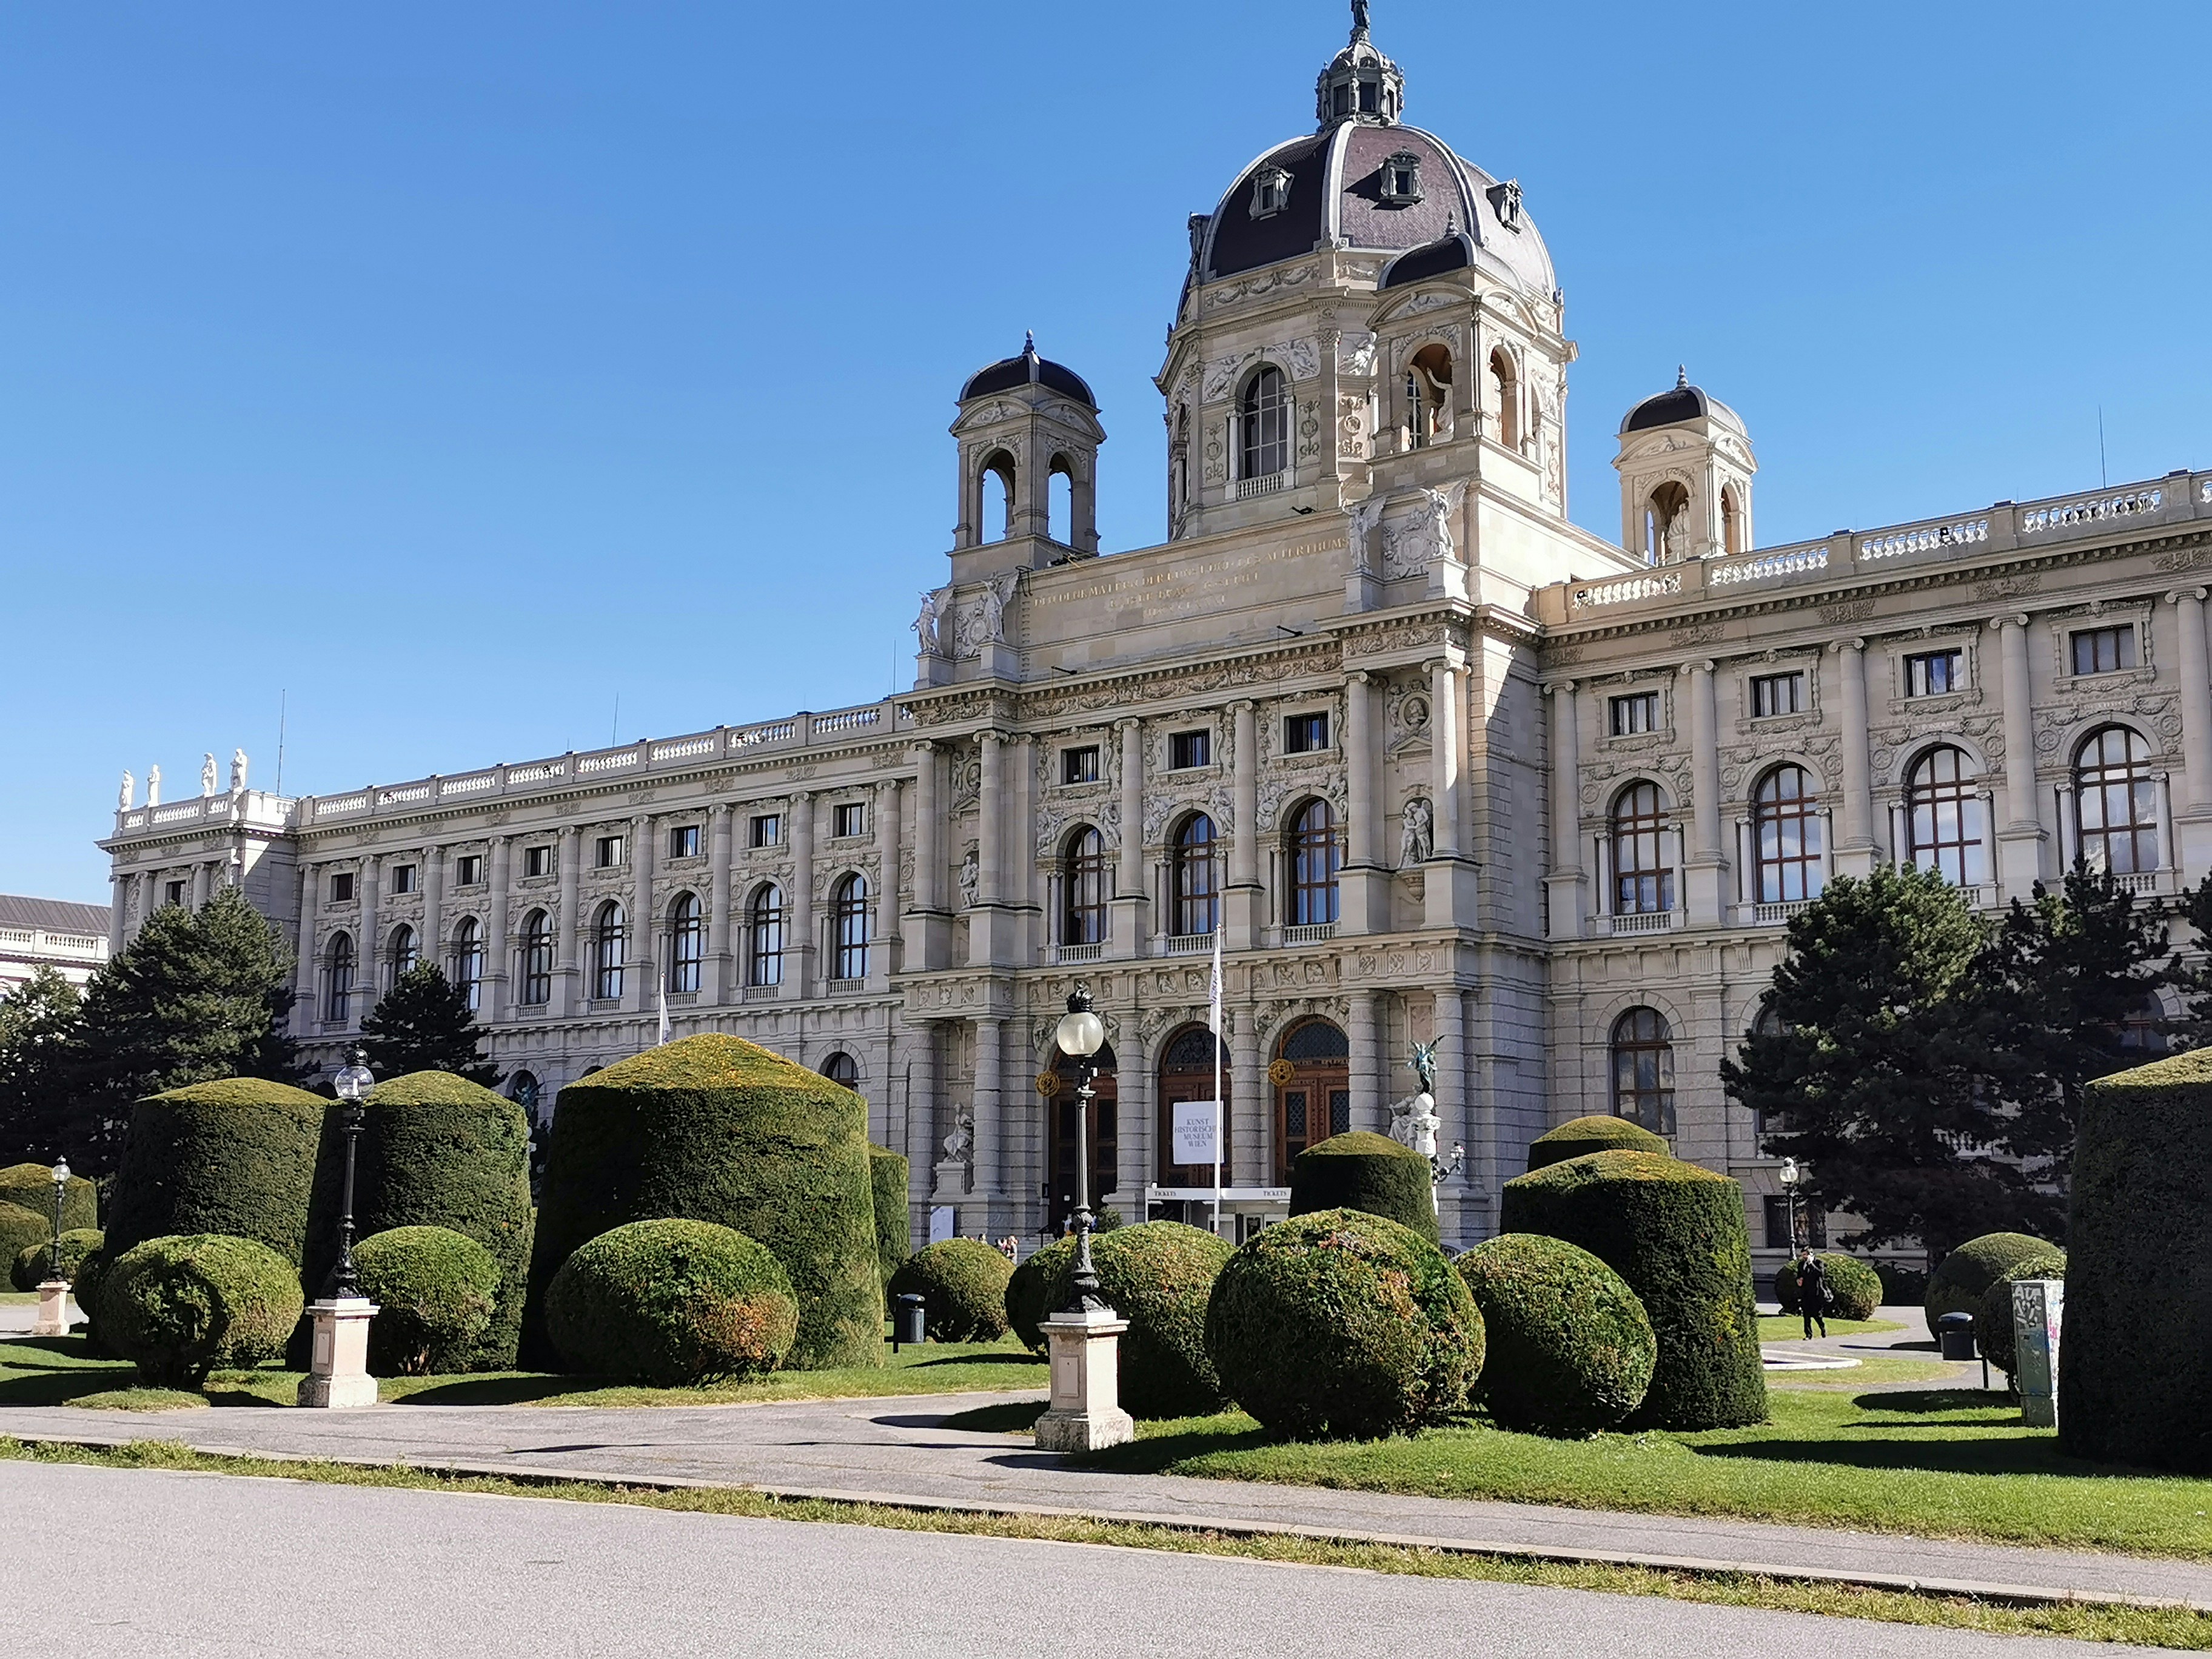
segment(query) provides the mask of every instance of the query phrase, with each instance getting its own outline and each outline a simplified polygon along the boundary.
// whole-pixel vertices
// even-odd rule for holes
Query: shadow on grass
[[[921,1370],[939,1366],[1012,1366],[1034,1369],[1043,1366],[1047,1363],[1044,1358],[1024,1351],[1018,1352],[966,1353],[916,1361],[903,1369]]]
[[[24,1335],[0,1343],[0,1370],[63,1369],[123,1363],[112,1358],[92,1354],[82,1336],[36,1337]]]
[[[1188,1429],[1147,1436],[1140,1430],[1138,1440],[1091,1454],[1065,1454],[1067,1462],[1124,1472],[1158,1473],[1178,1462],[1212,1454],[1250,1450],[1281,1443],[1279,1437],[1258,1426],[1243,1427],[1231,1426],[1249,1420],[1236,1417],[1200,1420]]]
[[[2140,1478],[2149,1472],[2123,1467],[2092,1463],[2061,1455],[2051,1436],[2033,1437],[1953,1439],[1869,1437],[1862,1439],[1775,1439],[1690,1446],[1689,1450],[1702,1457],[1820,1465],[1870,1470],[1914,1471],[1954,1475],[2060,1475],[2076,1478]]]
[[[394,1405],[496,1406],[534,1403],[550,1398],[628,1386],[624,1379],[605,1376],[532,1374],[467,1377],[424,1387],[386,1402]]]
[[[0,1407],[46,1407],[71,1405],[82,1396],[114,1392],[119,1386],[127,1387],[136,1382],[136,1369],[125,1364],[101,1369],[85,1367],[27,1372],[0,1376]]]
[[[1993,1403],[1991,1395],[1980,1389],[1886,1390],[1863,1394],[1854,1398],[1852,1406],[1863,1411],[1917,1415],[1970,1412],[1985,1413],[2003,1408]],[[1965,1419],[1952,1415],[1919,1425],[1936,1430],[1964,1427],[2021,1427],[2016,1407],[2004,1414]]]

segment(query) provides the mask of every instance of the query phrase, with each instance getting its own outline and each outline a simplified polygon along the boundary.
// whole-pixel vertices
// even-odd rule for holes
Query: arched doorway
[[[1158,1148],[1157,1178],[1160,1184],[1175,1187],[1211,1187],[1214,1177],[1212,1165],[1178,1165],[1173,1162],[1173,1106],[1179,1103],[1215,1098],[1215,1053],[1218,1052],[1222,1146],[1222,1180],[1228,1185],[1231,1148],[1230,1057],[1226,1044],[1213,1037],[1205,1024],[1194,1023],[1174,1032],[1164,1047],[1159,1065],[1156,1139]]]
[[[1308,1146],[1351,1129],[1348,1041],[1342,1030],[1330,1021],[1318,1017],[1299,1020],[1285,1033],[1268,1073],[1275,1098],[1276,1185],[1288,1186],[1293,1161]]]
[[[1079,1109],[1077,1067],[1071,1058],[1056,1049],[1050,1067],[1039,1080],[1051,1079],[1053,1091],[1047,1100],[1047,1233],[1056,1237],[1073,1218],[1077,1180],[1077,1146],[1075,1129]],[[1094,1216],[1101,1207],[1103,1197],[1117,1184],[1117,1093],[1115,1051],[1109,1042],[1097,1053],[1089,1114],[1090,1195]]]

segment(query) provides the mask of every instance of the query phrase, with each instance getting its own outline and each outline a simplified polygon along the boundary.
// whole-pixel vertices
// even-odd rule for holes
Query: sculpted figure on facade
[[[1433,848],[1433,814],[1431,804],[1425,797],[1415,797],[1407,802],[1402,811],[1400,867],[1410,867],[1430,860]]]
[[[243,793],[247,786],[248,757],[241,747],[234,749],[230,763],[229,787],[233,793]]]
[[[942,654],[940,624],[950,604],[951,588],[944,587],[923,592],[921,596],[921,607],[913,626],[918,639],[918,649],[924,654]]]
[[[957,878],[964,908],[973,908],[978,902],[980,882],[980,863],[977,850],[971,847],[966,852],[959,868]]]
[[[201,772],[202,793],[204,796],[211,796],[216,792],[217,769],[216,760],[212,752],[205,752],[204,756],[204,762]]]
[[[122,773],[118,800],[118,811],[129,811],[134,804],[135,780],[131,772],[126,769]]]
[[[147,805],[150,807],[160,805],[160,793],[161,777],[160,766],[156,764],[149,768],[148,776],[148,790]]]
[[[1346,510],[1349,521],[1349,547],[1355,567],[1364,571],[1370,568],[1369,547],[1371,532],[1382,519],[1387,501],[1383,492],[1377,490],[1362,501],[1347,506]]]
[[[969,1159],[973,1146],[973,1117],[971,1109],[965,1105],[955,1105],[953,1115],[953,1127],[942,1141],[944,1162],[950,1164],[963,1164]]]
[[[984,639],[990,642],[1006,643],[1005,612],[1018,581],[1018,572],[1008,571],[989,580],[985,585],[985,592],[981,600],[981,622]]]

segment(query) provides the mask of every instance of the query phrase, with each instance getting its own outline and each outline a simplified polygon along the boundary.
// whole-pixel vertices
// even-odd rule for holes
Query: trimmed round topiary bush
[[[148,1240],[116,1256],[106,1268],[100,1292],[104,1340],[114,1352],[134,1362],[146,1382],[155,1386],[197,1389],[211,1370],[252,1367],[279,1357],[303,1307],[295,1264],[257,1239],[202,1234]]]
[[[1434,1242],[1440,1236],[1431,1192],[1431,1172],[1427,1161],[1401,1141],[1372,1132],[1350,1131],[1316,1143],[1300,1153],[1293,1163],[1289,1212],[1292,1217],[1343,1207],[1382,1216],[1407,1226]]]
[[[0,1202],[0,1253],[11,1261],[24,1251],[40,1243],[50,1243],[53,1232],[50,1210],[45,1217],[18,1204]]]
[[[884,1316],[864,1103],[858,1095],[757,1045],[732,1036],[704,1033],[654,1048],[563,1088],[551,1131],[531,1278],[531,1306],[539,1308],[557,1268],[585,1240],[633,1220],[673,1217],[714,1222],[758,1240],[781,1261],[799,1301],[799,1328],[787,1363],[802,1370],[881,1363]]]
[[[187,1085],[141,1100],[134,1105],[111,1199],[106,1236],[116,1256],[151,1238],[207,1233],[257,1240],[282,1254],[297,1267],[301,1259],[318,1139],[327,1101],[301,1090],[263,1079],[230,1079]]]
[[[1338,1208],[1300,1216],[1266,1228],[1230,1256],[1215,1283],[1206,1314],[1206,1348],[1226,1392],[1261,1424],[1279,1435],[1301,1438],[1370,1438],[1437,1425],[1464,1412],[1485,1361],[1485,1327],[1464,1284],[1437,1245],[1410,1228],[1369,1212]]]
[[[1014,1267],[1001,1252],[980,1240],[957,1237],[934,1243],[910,1257],[887,1283],[887,1295],[920,1294],[924,1299],[927,1333],[930,1340],[945,1342],[989,1342],[1006,1334],[1006,1288]]]
[[[572,1370],[639,1379],[657,1386],[673,1387],[750,1376],[775,1370],[791,1350],[800,1323],[799,1304],[781,1261],[765,1246],[729,1228],[696,1220],[661,1219],[629,1223],[591,1239],[567,1257],[547,1292],[546,1317],[552,1340]]]
[[[494,1314],[469,1352],[442,1347],[439,1371],[509,1370],[516,1361],[530,1254],[532,1214],[529,1180],[530,1128],[521,1104],[453,1073],[428,1070],[386,1079],[367,1094],[356,1158],[356,1220],[360,1237],[420,1227],[447,1229],[471,1239],[489,1255],[499,1274]],[[309,1216],[302,1279],[311,1294],[319,1294],[334,1263],[344,1153],[337,1110],[330,1111],[322,1131]],[[293,1358],[301,1369],[307,1364],[303,1334],[295,1336]]]
[[[1736,1181],[1656,1152],[1613,1151],[1589,1154],[1542,1168],[1504,1184],[1501,1212],[1504,1231],[1540,1233],[1568,1240],[1599,1257],[1623,1278],[1642,1304],[1658,1341],[1656,1364],[1649,1389],[1626,1426],[1695,1429],[1740,1426],[1765,1420],[1767,1408],[1741,1190]]]
[[[2055,1247],[2045,1241],[2017,1232],[1997,1232],[1978,1237],[1958,1247],[1943,1259],[1930,1279],[1923,1304],[1929,1331],[1934,1334],[1939,1317],[1951,1312],[1977,1313],[1984,1292],[2008,1267],[2033,1256],[2050,1255]]]
[[[2058,1448],[2070,1455],[2199,1474],[2212,1472],[2212,1386],[2203,1364],[2212,1346],[2212,1049],[2198,1049],[2091,1083],[2086,1089],[2072,1172],[2063,1342],[2060,1356]]]
[[[1990,1364],[2011,1376],[2015,1370],[2016,1346],[2012,1295],[2013,1284],[2022,1279],[2065,1279],[2068,1257],[2063,1250],[2053,1250],[2045,1255],[2026,1258],[2005,1270],[1984,1291],[1973,1321],[1977,1349]]]
[[[1652,1380],[1657,1342],[1643,1307],[1625,1280],[1596,1256],[1566,1241],[1540,1234],[1501,1234],[1460,1256],[1455,1264],[1482,1316],[1487,1348],[1479,1392],[1493,1419],[1506,1428],[1564,1437],[1583,1437],[1615,1427],[1640,1405]]]
[[[50,1241],[53,1227],[54,1198],[51,1165],[26,1163],[0,1168],[0,1204],[27,1211],[39,1220],[40,1236]],[[97,1184],[83,1176],[71,1175],[64,1186],[60,1224],[64,1232],[99,1227]],[[0,1240],[11,1237],[9,1222],[0,1218]]]
[[[1092,1259],[1105,1298],[1130,1328],[1119,1340],[1119,1389],[1121,1406],[1137,1418],[1169,1418],[1217,1412],[1226,1401],[1206,1345],[1206,1320],[1212,1289],[1233,1248],[1210,1231],[1176,1222],[1160,1221],[1123,1226],[1093,1237]],[[1026,1259],[1009,1279],[1006,1298],[1009,1322],[1024,1345],[1042,1354],[1048,1347],[1039,1323],[1073,1300],[1073,1242],[1060,1239]]]
[[[869,1148],[871,1180],[879,1276],[886,1285],[912,1253],[909,1204],[910,1164],[906,1156],[872,1144]]]
[[[1528,1167],[1529,1172],[1595,1152],[1620,1150],[1671,1154],[1671,1145],[1664,1137],[1620,1117],[1604,1114],[1578,1117],[1548,1131],[1530,1143]]]
[[[96,1357],[114,1357],[102,1334],[100,1306],[106,1269],[113,1258],[112,1251],[105,1244],[90,1251],[80,1261],[71,1282],[71,1298],[84,1316],[83,1340],[88,1352]]]
[[[1857,1258],[1839,1253],[1817,1253],[1832,1299],[1826,1313],[1833,1318],[1856,1320],[1869,1319],[1883,1300],[1883,1282],[1874,1267]],[[1799,1310],[1796,1258],[1792,1257],[1778,1268],[1773,1281],[1774,1296],[1784,1315],[1796,1315]]]
[[[52,1238],[24,1248],[17,1255],[11,1268],[11,1283],[17,1291],[33,1292],[49,1278],[52,1255]],[[100,1247],[104,1237],[97,1229],[82,1228],[64,1232],[60,1238],[60,1277],[74,1285],[84,1258]]]
[[[495,1316],[503,1278],[499,1265],[480,1243],[457,1231],[439,1226],[413,1225],[383,1231],[363,1240],[353,1253],[362,1293],[380,1308],[369,1328],[368,1364],[378,1376],[444,1374],[469,1369]]]

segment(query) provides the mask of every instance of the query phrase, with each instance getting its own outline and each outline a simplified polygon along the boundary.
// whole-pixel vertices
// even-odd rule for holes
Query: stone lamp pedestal
[[[1036,1443],[1041,1450],[1091,1451],[1127,1443],[1134,1438],[1133,1419],[1118,1406],[1117,1339],[1129,1326],[1109,1308],[1060,1311],[1040,1323],[1049,1344],[1050,1397],[1048,1409],[1036,1424]]]
[[[32,1334],[35,1336],[58,1336],[67,1334],[70,1327],[69,1310],[70,1284],[58,1279],[50,1279],[38,1285],[40,1301]]]
[[[370,1321],[380,1309],[363,1297],[322,1298],[306,1310],[313,1321],[310,1370],[299,1385],[296,1404],[304,1407],[347,1409],[374,1406],[378,1402],[377,1383],[368,1370],[367,1343]]]

